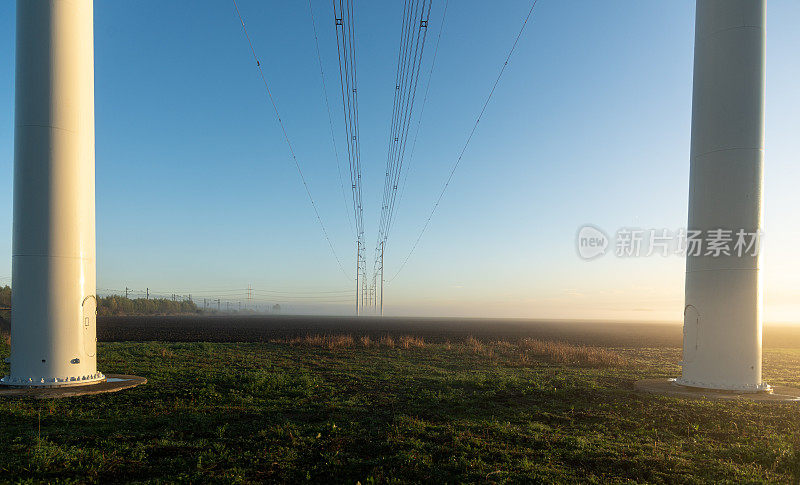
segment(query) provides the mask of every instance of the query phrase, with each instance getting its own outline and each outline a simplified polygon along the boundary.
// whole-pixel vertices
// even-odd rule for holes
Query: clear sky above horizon
[[[426,233],[403,271],[386,286],[386,314],[649,320],[682,320],[684,263],[682,256],[622,258],[610,254],[588,263],[577,256],[576,230],[588,222],[611,234],[624,227],[679,229],[686,226],[688,190],[694,11],[693,0],[634,1],[540,0],[474,137]],[[342,274],[319,228],[268,100],[230,0],[184,2],[95,0],[96,166],[98,285],[101,289],[150,288],[155,292],[238,298],[250,284],[264,301],[281,303],[298,311],[352,312],[352,304],[331,302],[354,286],[355,245],[334,157],[307,1],[283,2],[237,0],[303,171],[347,276]],[[415,241],[476,118],[530,5],[529,1],[450,0],[409,178],[386,251],[386,277],[392,279]],[[762,263],[766,321],[800,322],[799,218],[800,80],[800,1],[769,0],[767,20],[767,62],[764,259]],[[368,270],[379,220],[403,2],[356,2],[361,152]],[[0,284],[10,282],[13,148],[15,1],[0,0],[0,207]],[[312,0],[341,162],[346,163],[332,3]],[[434,0],[420,83],[426,83],[445,0]],[[325,305],[303,306],[316,295]]]

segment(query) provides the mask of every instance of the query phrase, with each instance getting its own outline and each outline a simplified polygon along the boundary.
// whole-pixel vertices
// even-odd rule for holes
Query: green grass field
[[[64,482],[69,481],[311,482],[372,483],[399,482],[645,481],[652,482],[796,482],[800,476],[800,405],[697,401],[638,394],[632,387],[636,379],[678,375],[679,348],[595,349],[528,341],[504,342],[470,340],[432,344],[416,339],[376,342],[343,337],[260,343],[103,343],[99,349],[101,371],[146,376],[148,385],[114,394],[58,400],[0,400],[0,481]],[[765,378],[770,383],[800,386],[800,349],[765,350]],[[9,356],[8,344],[0,342],[0,357]]]

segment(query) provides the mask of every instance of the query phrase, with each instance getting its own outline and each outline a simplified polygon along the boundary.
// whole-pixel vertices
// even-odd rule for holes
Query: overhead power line
[[[436,44],[434,48],[430,69],[424,95],[422,101],[414,137],[409,155],[408,162],[405,163],[406,167],[403,181],[400,185],[398,200],[396,204],[399,205],[402,201],[405,191],[409,174],[411,169],[410,165],[413,159],[424,113],[428,98],[435,65],[438,54],[439,47],[444,27],[449,0],[446,0],[443,10],[438,34]],[[396,207],[393,212],[393,217],[389,224],[390,228],[393,225],[397,215]]]
[[[354,290],[281,290],[258,289],[250,287],[246,288],[237,288],[210,290],[161,290],[149,288],[139,290],[127,287],[123,289],[97,288],[97,294],[103,296],[107,296],[146,297],[153,299],[171,299],[177,301],[201,301],[206,300],[237,301],[271,301],[305,303],[336,302],[347,302],[352,301]]]
[[[346,214],[351,230],[355,231],[349,210],[347,207],[347,200],[343,180],[339,155],[337,146],[328,94],[320,51],[315,19],[313,9],[312,0],[308,0],[310,16],[315,43],[315,47],[320,71],[321,84],[325,103],[333,149],[337,166],[337,171]]]
[[[385,175],[377,240],[375,245],[372,280],[369,294],[377,295],[378,285],[381,290],[380,298],[383,299],[384,265],[385,248],[391,228],[406,151],[409,133],[412,122],[419,78],[423,61],[424,48],[427,37],[432,0],[405,0],[400,35],[395,84]],[[380,285],[377,284],[380,273]]]
[[[357,238],[356,269],[356,314],[359,310],[361,297],[359,292],[363,291],[365,282],[365,264],[363,239],[364,235],[361,177],[360,143],[359,134],[358,101],[354,21],[353,0],[333,0],[333,9],[335,24],[339,68],[345,129],[347,138],[347,150],[350,170],[354,217]]]
[[[406,265],[411,256],[414,252],[428,227],[435,212],[441,202],[454,174],[460,163],[475,133],[479,123],[486,109],[513,54],[533,12],[538,0],[534,0],[510,49],[489,93],[461,150],[457,159],[451,169],[444,185],[426,221],[407,256],[395,274],[388,282],[394,281]]]
[[[282,120],[275,101],[273,97],[259,60],[247,30],[245,23],[237,5],[236,0],[232,0],[234,6],[242,27],[243,32],[249,44],[253,58],[256,61],[257,69],[265,87],[268,97],[280,126],[291,156],[299,175],[322,231],[325,238],[337,262],[339,267],[346,278],[349,278],[336,252],[319,212],[316,204],[307,183]]]
[[[411,122],[427,32],[432,0],[406,0],[399,48],[390,134],[378,237],[376,244],[376,262],[378,250],[388,237],[393,212],[408,139],[409,129]]]

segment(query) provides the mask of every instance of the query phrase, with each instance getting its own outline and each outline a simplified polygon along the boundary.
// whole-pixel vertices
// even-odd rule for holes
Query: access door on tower
[[[97,302],[94,295],[89,295],[83,300],[82,307],[82,325],[84,348],[87,356],[94,357],[96,352],[96,328]]]

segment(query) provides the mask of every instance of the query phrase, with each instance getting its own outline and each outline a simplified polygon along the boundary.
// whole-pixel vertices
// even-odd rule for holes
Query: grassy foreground
[[[100,343],[101,370],[107,373],[129,373],[148,377],[148,385],[114,394],[49,401],[0,399],[0,481],[255,481],[360,483],[422,481],[449,482],[496,482],[519,481],[792,482],[800,478],[800,405],[690,401],[638,394],[631,388],[635,379],[678,375],[679,349],[593,349],[535,341],[499,342],[472,340],[431,345],[418,338],[371,340],[345,337],[309,338],[263,343]],[[800,386],[800,350],[766,350],[765,363],[768,382]],[[8,356],[8,345],[1,342],[0,357]]]

